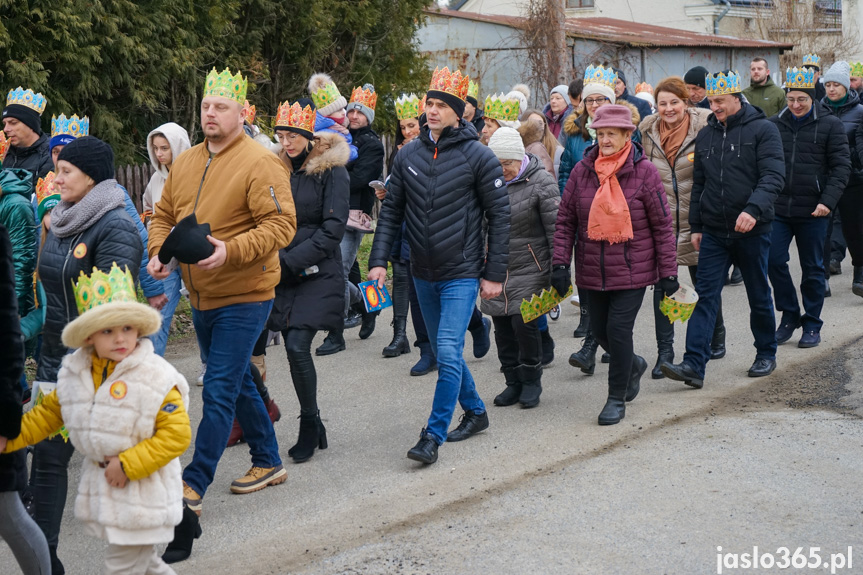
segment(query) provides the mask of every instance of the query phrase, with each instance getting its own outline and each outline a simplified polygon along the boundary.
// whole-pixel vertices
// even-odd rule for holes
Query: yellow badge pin
[[[111,386],[109,391],[111,396],[115,399],[122,399],[126,396],[127,392],[127,385],[122,381],[115,381]]]

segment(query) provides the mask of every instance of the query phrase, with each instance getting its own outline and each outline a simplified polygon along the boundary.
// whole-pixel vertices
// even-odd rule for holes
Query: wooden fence
[[[140,164],[138,165],[129,165],[116,168],[116,179],[120,185],[126,188],[139,213],[142,213],[142,200],[143,194],[150,179],[155,170],[151,164]]]

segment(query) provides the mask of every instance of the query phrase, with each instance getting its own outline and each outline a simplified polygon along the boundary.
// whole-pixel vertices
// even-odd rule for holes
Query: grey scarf
[[[115,179],[108,179],[99,183],[75,204],[65,201],[60,201],[54,208],[51,214],[51,231],[59,238],[69,237],[82,232],[89,228],[108,212],[125,204],[124,193]]]

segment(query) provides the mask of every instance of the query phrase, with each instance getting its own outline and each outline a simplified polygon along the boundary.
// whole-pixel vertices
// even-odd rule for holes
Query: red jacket
[[[593,146],[586,151],[583,159],[574,168],[564,191],[555,226],[553,265],[569,265],[577,233],[576,256],[576,284],[582,289],[608,291],[640,288],[655,284],[662,278],[677,275],[676,250],[670,213],[662,180],[655,166],[643,156],[643,150],[639,144],[633,143],[631,155],[616,175],[628,203],[633,229],[633,239],[627,242],[611,244],[605,241],[594,241],[587,237],[588,217],[593,199],[599,186],[599,180],[594,168],[599,147]]]

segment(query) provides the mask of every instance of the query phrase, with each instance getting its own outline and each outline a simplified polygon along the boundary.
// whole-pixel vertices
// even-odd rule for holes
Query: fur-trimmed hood
[[[314,134],[314,147],[304,162],[302,169],[309,175],[319,175],[338,166],[346,166],[350,157],[350,148],[344,137],[336,133],[325,131],[319,131]],[[291,172],[293,168],[290,159],[282,148],[277,154]]]
[[[568,136],[572,136],[578,133],[581,127],[580,114],[573,112],[566,117],[563,128],[564,133]],[[616,104],[625,106],[631,110],[633,124],[638,127],[641,120],[640,114],[635,106],[628,102],[621,99],[617,99]]]
[[[522,123],[518,129],[519,134],[520,134],[525,147],[537,142],[541,143],[545,129],[545,124],[534,121],[528,121]]]

